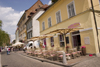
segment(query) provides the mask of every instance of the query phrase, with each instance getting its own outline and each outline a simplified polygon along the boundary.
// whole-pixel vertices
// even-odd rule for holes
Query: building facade
[[[30,16],[30,13],[35,12],[35,9],[39,8],[44,5],[43,4],[40,0],[38,0],[38,1],[27,10],[26,10],[20,19],[17,25],[19,29],[19,41],[26,42],[27,41],[27,37],[26,26],[25,24],[28,19],[28,16]]]
[[[27,35],[27,39],[29,39],[36,36],[40,36],[40,34],[39,21],[36,19],[40,17],[38,16],[41,16],[45,11],[48,7],[48,5],[44,4],[46,5],[44,5],[41,7],[35,10],[37,11],[33,12],[33,14],[31,15],[26,23],[26,27]]]
[[[96,26],[95,26],[97,23],[97,30],[99,33],[100,34],[100,25],[99,20],[100,22],[99,16],[100,8],[99,4],[100,4],[99,0],[92,0],[93,2],[95,14],[97,22],[95,25],[93,13],[93,12],[91,4],[91,0],[59,0],[54,4],[43,14],[38,19],[40,23],[40,35],[43,35],[50,32],[51,31],[53,31],[60,28],[83,28],[83,29],[69,33],[67,33],[65,37],[63,35],[59,34],[59,33],[54,36],[55,37],[47,38],[46,41],[46,45],[48,49],[54,49],[65,50],[66,52],[66,46],[69,46],[69,49],[73,48],[77,48],[77,50],[80,50],[82,46],[85,46],[86,47],[86,51],[87,53],[91,53],[95,54],[99,53],[99,49],[100,45],[99,43],[98,45],[98,39],[100,44],[100,36],[99,34],[99,37],[97,37]],[[64,38],[66,38],[66,42],[64,42]]]
[[[17,27],[15,34],[15,38],[16,42],[19,42],[19,31]]]

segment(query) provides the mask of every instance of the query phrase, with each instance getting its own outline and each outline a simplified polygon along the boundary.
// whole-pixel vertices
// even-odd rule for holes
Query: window
[[[100,4],[100,0],[99,0],[99,4]]]
[[[32,21],[31,21],[27,23],[27,29],[28,31],[31,27],[32,29]]]
[[[32,31],[31,31],[27,33],[27,39],[33,38],[32,37]]]
[[[45,24],[46,23],[42,22],[42,29],[45,30]]]
[[[51,47],[54,47],[54,38],[52,37],[50,38],[51,42]]]
[[[67,5],[67,7],[69,18],[75,16],[75,13],[74,2],[71,2],[71,3]]]
[[[64,36],[63,35],[59,35],[60,45],[60,47],[64,47]]]
[[[49,27],[53,26],[51,24],[51,17],[49,17],[48,20],[48,27]]]
[[[59,10],[57,13],[56,11],[56,17],[57,23],[61,22],[61,15]]]
[[[66,37],[66,44],[69,44],[69,37]]]

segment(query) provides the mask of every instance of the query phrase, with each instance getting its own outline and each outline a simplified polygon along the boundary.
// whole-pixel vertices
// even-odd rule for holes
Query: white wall
[[[35,14],[35,15],[32,19],[32,20],[33,32],[32,30],[33,34],[32,33],[33,37],[41,35],[40,34],[40,27],[39,29],[40,25],[39,27],[39,22],[40,21],[36,20],[39,16],[40,18],[40,14],[41,16],[44,12],[44,10],[40,10],[39,12]]]

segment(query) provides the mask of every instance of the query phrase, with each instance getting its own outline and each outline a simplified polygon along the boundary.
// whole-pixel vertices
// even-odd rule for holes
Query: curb
[[[53,61],[44,59],[31,56],[20,54],[21,55],[34,59],[38,60],[42,62],[46,62],[58,65],[66,67],[72,67],[74,65],[78,64],[80,62],[78,62],[71,64],[65,64],[58,62],[54,61],[56,62]]]
[[[95,58],[95,56],[87,59],[81,60],[77,62],[70,64],[64,64],[60,62],[49,60],[43,58],[35,57],[34,55],[34,57],[26,54],[20,53],[17,54],[28,57],[33,59],[38,60],[42,62],[46,62],[51,63],[53,64],[62,66],[67,67],[71,67],[85,61],[88,60]]]

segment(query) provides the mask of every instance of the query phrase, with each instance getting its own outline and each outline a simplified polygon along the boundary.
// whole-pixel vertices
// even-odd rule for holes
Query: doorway
[[[73,31],[72,36],[73,48],[77,48],[77,50],[80,50],[81,43],[80,32],[78,31],[75,32],[74,33]]]

